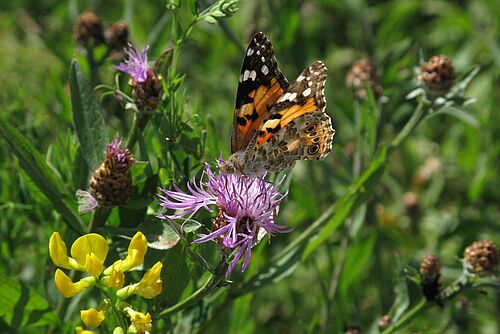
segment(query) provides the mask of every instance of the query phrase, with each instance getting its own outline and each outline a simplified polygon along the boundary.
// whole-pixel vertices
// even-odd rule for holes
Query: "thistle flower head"
[[[488,240],[481,240],[475,242],[469,246],[464,250],[464,260],[470,267],[472,271],[481,276],[485,276],[495,274],[497,270],[499,262],[499,254],[496,245],[492,241]]]
[[[127,169],[135,162],[131,155],[130,151],[126,148],[121,148],[122,140],[116,134],[113,141],[113,142],[107,145],[106,154],[106,158],[105,163],[108,168],[123,169]]]
[[[187,217],[185,221],[191,219],[196,212],[202,208],[213,213],[211,206],[217,206],[218,214],[212,225],[211,232],[193,242],[200,243],[213,240],[218,243],[224,251],[236,252],[234,257],[229,266],[226,274],[229,275],[234,269],[239,260],[243,256],[242,272],[246,269],[249,263],[252,247],[256,245],[266,232],[271,236],[276,233],[289,232],[288,228],[275,224],[275,219],[277,215],[279,204],[285,195],[280,193],[275,186],[265,181],[263,177],[253,178],[239,175],[222,173],[215,175],[207,164],[199,183],[194,180],[187,184],[188,193],[184,192],[174,184],[174,191],[162,189],[163,195],[159,195],[160,199],[160,204],[163,208],[177,210],[176,214],[159,217],[175,219]]]
[[[128,57],[125,61],[116,66],[117,69],[123,72],[128,74],[137,82],[141,83],[146,81],[148,76],[148,72],[152,71],[148,64],[148,57],[147,53],[149,46],[145,47],[140,53],[132,44],[128,44],[129,48],[126,52]]]

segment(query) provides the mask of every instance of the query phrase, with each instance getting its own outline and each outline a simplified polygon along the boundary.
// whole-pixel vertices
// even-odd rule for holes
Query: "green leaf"
[[[387,149],[383,148],[365,172],[348,188],[346,192],[334,205],[333,210],[333,214],[330,220],[320,231],[316,238],[312,239],[308,244],[304,252],[302,259],[304,260],[308,258],[316,248],[326,241],[331,234],[352,214],[352,212],[370,196],[375,186],[382,176],[385,170],[385,165],[387,154]]]
[[[196,0],[188,0],[187,2],[188,8],[190,12],[193,16],[197,16],[199,14],[199,10],[198,1]]]
[[[433,113],[428,116],[429,118],[438,115],[442,114],[446,114],[455,117],[465,123],[475,128],[479,128],[480,124],[480,121],[473,115],[467,110],[459,106],[446,106]]]
[[[65,202],[62,196],[58,190],[63,187],[57,182],[57,179],[43,158],[22,134],[15,129],[13,125],[0,115],[0,135],[5,138],[11,149],[18,159],[21,166],[41,191],[52,203],[54,207],[64,218],[66,223],[78,233],[83,235],[82,222],[76,214]]]
[[[76,131],[82,150],[84,158],[92,171],[100,165],[104,158],[104,154],[107,142],[106,131],[102,114],[101,109],[96,96],[89,82],[82,71],[76,59],[74,59],[71,64],[69,80],[70,84],[73,118]]]
[[[0,317],[13,329],[12,332],[16,332],[15,328],[46,326],[53,326],[58,324],[58,318],[56,312],[49,308],[48,302],[40,295],[17,279],[12,278],[0,273],[0,301]]]

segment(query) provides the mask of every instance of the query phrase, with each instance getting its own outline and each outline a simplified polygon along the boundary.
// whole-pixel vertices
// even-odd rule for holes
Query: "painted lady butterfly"
[[[290,85],[278,67],[272,45],[263,33],[257,33],[252,39],[248,46],[241,70],[238,87],[232,133],[231,149],[232,154],[227,161],[221,161],[219,168],[222,172],[256,177],[268,172],[275,172],[290,168],[294,165],[295,161],[303,159],[313,160],[321,160],[331,151],[334,132],[330,117],[325,113],[326,101],[324,90],[327,72],[326,66],[320,61],[316,61],[302,72],[294,83]]]

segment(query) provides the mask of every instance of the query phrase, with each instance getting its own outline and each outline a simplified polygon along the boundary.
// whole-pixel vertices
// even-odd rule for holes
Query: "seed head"
[[[112,49],[117,50],[121,50],[127,46],[128,38],[128,24],[124,21],[120,21],[112,24],[104,31],[104,39],[107,46]]]
[[[483,276],[484,275],[494,274],[497,270],[498,265],[499,261],[498,253],[496,245],[490,240],[480,240],[482,241],[477,241],[465,249],[464,254],[464,261],[469,264],[472,270],[476,273]]]
[[[454,70],[451,59],[443,55],[438,55],[430,58],[429,61],[423,64],[420,69],[419,79],[428,93],[433,96],[441,96],[446,94],[452,86],[454,81]]]
[[[78,19],[74,27],[73,32],[73,36],[74,40],[83,45],[94,44],[99,44],[104,41],[103,26],[101,20],[95,13],[90,11],[86,11],[81,14]]]
[[[440,278],[441,265],[437,256],[432,255],[428,255],[421,260],[420,267],[421,283],[422,291],[425,296],[429,301],[436,300],[439,295],[441,283]]]
[[[381,331],[385,329],[390,326],[390,325],[392,321],[389,315],[386,314],[386,315],[381,316],[378,321],[378,326]]]
[[[365,87],[366,83],[368,83],[372,90],[376,100],[382,95],[382,87],[380,84],[379,74],[377,69],[374,63],[370,60],[366,59],[362,59],[354,63],[351,68],[348,74],[346,79],[346,83],[347,87],[351,88],[353,92],[358,99],[363,100],[367,97],[367,93]]]

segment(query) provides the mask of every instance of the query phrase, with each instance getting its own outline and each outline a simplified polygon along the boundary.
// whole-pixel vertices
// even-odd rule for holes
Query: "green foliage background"
[[[112,240],[112,226],[122,229],[161,223],[154,215],[160,211],[154,196],[157,187],[169,188],[174,180],[180,185],[200,173],[202,161],[214,162],[221,152],[228,157],[235,95],[244,49],[253,31],[263,31],[273,43],[280,68],[291,81],[309,64],[321,58],[329,69],[326,90],[329,112],[336,130],[333,152],[322,162],[300,162],[287,175],[284,186],[290,192],[281,207],[278,223],[295,228],[292,233],[281,235],[255,248],[247,272],[233,274],[231,287],[223,288],[181,313],[165,318],[159,333],[173,327],[175,332],[243,333],[264,332],[273,333],[342,332],[346,325],[359,325],[367,332],[376,332],[379,315],[402,312],[420,297],[419,287],[406,279],[402,269],[409,264],[417,268],[422,256],[438,254],[443,265],[443,281],[449,283],[460,274],[463,249],[475,240],[488,239],[500,243],[500,180],[498,176],[500,145],[500,94],[500,4],[494,0],[450,1],[363,1],[309,0],[277,1],[240,1],[238,13],[215,24],[199,22],[183,45],[178,65],[179,86],[172,90],[180,119],[174,122],[156,115],[133,150],[136,159],[145,162],[134,169],[134,196],[131,206],[114,210],[102,231]],[[155,60],[171,43],[172,15],[161,1],[34,1],[26,0],[0,3],[0,122],[8,121],[27,140],[25,148],[34,161],[45,161],[53,183],[69,213],[62,215],[17,158],[3,136],[0,148],[0,273],[0,297],[8,301],[0,309],[0,329],[18,328],[19,332],[44,332],[47,327],[70,333],[80,323],[78,311],[97,297],[90,295],[69,301],[67,312],[56,311],[61,299],[53,283],[54,267],[48,256],[48,239],[53,231],[64,229],[71,214],[76,224],[89,225],[90,216],[76,217],[75,191],[86,188],[90,169],[85,162],[75,133],[68,80],[71,60],[76,56],[86,75],[90,75],[84,54],[72,39],[73,25],[81,11],[94,10],[106,24],[123,18],[129,25],[130,39],[138,48],[150,44],[150,57]],[[464,94],[477,100],[463,113],[440,113],[426,119],[394,153],[382,161],[384,174],[355,212],[332,228],[326,238],[304,253],[305,242],[297,256],[277,264],[281,274],[266,280],[259,276],[283,250],[344,195],[358,176],[353,171],[352,147],[359,139],[355,116],[357,106],[364,116],[376,109],[380,114],[375,146],[379,148],[396,136],[414,111],[415,103],[404,98],[416,86],[414,69],[422,54],[425,59],[438,53],[451,57],[458,77],[466,75],[477,63],[481,69]],[[492,288],[483,293],[476,289],[467,291],[440,308],[433,305],[416,316],[400,333],[499,333],[500,294]],[[186,255],[186,246],[181,244],[167,251],[151,251],[151,257],[164,259],[166,298],[153,307],[170,306],[188,296],[200,285],[207,273]],[[362,58],[374,58],[380,70],[385,102],[378,105],[368,102],[358,105],[344,82],[352,62]],[[124,136],[130,128],[133,113],[109,95],[101,100],[105,113],[108,140],[117,132]],[[98,83],[113,85],[115,72],[110,59],[101,69]],[[176,19],[185,29],[191,18],[187,1],[180,4]],[[215,245],[189,247],[213,260]],[[409,191],[418,199],[418,208],[409,211],[404,200]],[[13,317],[12,308],[22,306],[19,295],[31,302]],[[368,150],[360,167],[366,169],[374,158]],[[209,1],[199,1],[200,8],[207,8]],[[66,240],[74,240],[76,234],[67,233]],[[122,87],[126,90],[126,78],[121,76]],[[251,280],[260,277],[261,287]]]

